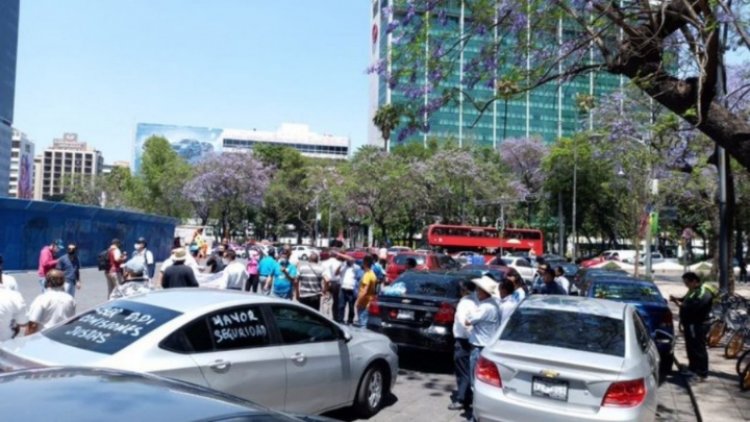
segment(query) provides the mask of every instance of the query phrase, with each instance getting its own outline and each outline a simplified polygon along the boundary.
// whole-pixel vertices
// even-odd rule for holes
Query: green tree
[[[382,138],[384,142],[384,150],[388,150],[388,144],[392,131],[399,125],[401,116],[401,110],[398,105],[388,104],[381,107],[377,110],[373,120],[374,125],[380,130]]]
[[[187,181],[191,178],[192,170],[191,166],[175,152],[167,139],[154,135],[145,142],[140,173],[134,180],[134,204],[145,212],[180,218],[191,215],[191,205],[185,198],[183,194],[183,188]]]

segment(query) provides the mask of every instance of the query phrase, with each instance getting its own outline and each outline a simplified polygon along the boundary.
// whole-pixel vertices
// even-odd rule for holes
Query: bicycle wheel
[[[719,320],[712,323],[708,332],[707,339],[707,343],[709,347],[715,347],[719,344],[725,333],[726,328],[726,324],[723,320]]]
[[[734,333],[733,333],[726,345],[724,351],[725,358],[731,359],[737,357],[742,350],[744,344],[745,334],[739,331]]]
[[[736,364],[736,371],[738,375],[741,375],[743,368],[749,365],[750,365],[750,349],[749,349],[745,351],[738,357]]]
[[[743,392],[744,391],[750,390],[750,365],[747,365],[743,371],[739,378],[740,388]]]

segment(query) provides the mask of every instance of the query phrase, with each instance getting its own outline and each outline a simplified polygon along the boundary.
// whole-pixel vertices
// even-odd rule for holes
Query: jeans
[[[76,287],[76,282],[74,281],[66,281],[64,285],[64,287],[65,291],[73,297],[75,297]]]
[[[688,355],[689,369],[700,377],[704,377],[708,375],[708,358],[706,342],[706,332],[703,324],[685,324],[684,331],[687,355]]]
[[[369,314],[367,308],[359,310],[358,311],[358,325],[362,327],[366,327],[368,322]]]
[[[331,283],[329,288],[329,292],[331,297],[332,303],[331,307],[332,319],[336,322],[340,323],[343,322],[343,315],[339,314],[339,309],[341,300],[340,296],[341,288],[340,284],[336,283]]]
[[[474,380],[475,375],[475,371],[476,365],[479,359],[483,347],[473,345],[471,346],[470,363],[470,373],[472,384]]]
[[[355,305],[356,297],[353,289],[345,289],[341,288],[340,293],[339,304],[338,311],[340,323],[344,321],[344,314],[348,304],[348,309],[346,313],[346,322],[353,325],[355,312]]]
[[[472,401],[471,380],[472,380],[471,363],[471,346],[467,339],[456,338],[454,348],[454,361],[457,390],[453,397],[453,401],[462,404],[466,408],[471,405]]]

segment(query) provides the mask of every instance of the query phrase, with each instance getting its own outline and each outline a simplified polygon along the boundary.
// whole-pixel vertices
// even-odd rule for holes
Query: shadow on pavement
[[[322,416],[335,419],[344,422],[350,422],[360,420],[368,420],[366,419],[361,419],[359,415],[351,408],[344,408],[323,414]],[[392,406],[398,402],[398,398],[391,392],[384,400],[383,406],[379,413],[374,416],[376,416],[385,409]]]
[[[452,354],[403,349],[399,349],[399,366],[401,370],[422,372],[432,374],[441,374],[450,375],[454,373],[453,358]]]

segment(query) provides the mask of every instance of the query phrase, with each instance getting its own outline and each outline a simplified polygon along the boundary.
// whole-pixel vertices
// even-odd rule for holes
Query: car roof
[[[120,299],[169,309],[184,313],[189,313],[219,304],[226,306],[245,304],[289,303],[288,300],[233,290],[225,290],[202,288],[177,288],[173,289],[155,290],[143,295],[132,296]]]
[[[623,319],[625,310],[628,305],[622,302],[617,302],[608,300],[574,296],[554,295],[530,295],[518,306],[527,309],[545,309],[588,314],[602,316],[617,319]]]

